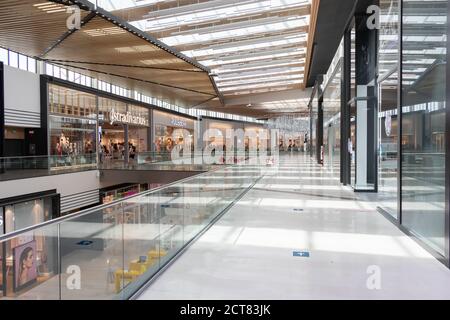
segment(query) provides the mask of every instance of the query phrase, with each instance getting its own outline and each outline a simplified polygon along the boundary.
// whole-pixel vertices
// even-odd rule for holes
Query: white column
[[[367,139],[368,135],[367,128],[368,116],[367,111],[368,105],[366,99],[361,101],[357,101],[356,136],[356,167],[357,165],[356,174],[356,189],[361,188],[367,188]],[[367,86],[365,85],[358,85],[357,90],[357,97],[362,98],[367,97],[368,93]]]

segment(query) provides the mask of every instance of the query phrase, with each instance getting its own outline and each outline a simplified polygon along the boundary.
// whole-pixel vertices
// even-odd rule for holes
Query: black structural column
[[[49,84],[45,76],[41,75],[40,80],[40,88],[41,110],[41,127],[39,131],[38,140],[37,146],[36,155],[43,156],[52,154],[49,148],[49,135],[50,137],[49,128]]]
[[[4,157],[4,148],[5,134],[4,136],[5,130],[5,118],[4,97],[4,67],[2,62],[0,62],[0,157]],[[2,167],[3,166],[0,166],[0,171]]]
[[[341,73],[341,182],[345,185],[351,185],[351,154],[349,151],[350,131],[350,110],[348,102],[351,98],[351,28],[348,29],[344,36],[344,51],[343,70]]]
[[[4,69],[3,64],[4,63],[0,62],[0,157],[4,157],[5,132],[5,117],[4,96]],[[0,160],[0,173],[4,173],[4,169],[5,171],[3,160]]]
[[[377,179],[377,149],[376,145],[377,133],[377,104],[376,93],[377,65],[378,33],[375,28],[368,28],[368,22],[369,15],[365,13],[360,13],[355,16],[356,32],[356,132],[356,180],[356,191],[376,191]],[[376,4],[377,0],[372,3]]]
[[[322,90],[321,86],[323,81],[323,77],[318,75],[316,85],[316,95],[315,97],[317,105],[317,112],[316,135],[316,152],[317,160],[318,164],[322,164],[322,151],[324,144],[324,120],[323,105]]]

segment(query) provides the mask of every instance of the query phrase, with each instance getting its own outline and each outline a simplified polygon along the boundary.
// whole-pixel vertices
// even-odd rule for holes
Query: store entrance
[[[129,126],[128,131],[129,153],[129,161],[135,163],[133,162],[137,162],[139,154],[143,154],[149,151],[148,144],[149,139],[148,138],[149,129],[147,127],[133,126]]]
[[[101,134],[100,149],[100,161],[103,163],[122,161],[122,163],[125,159],[125,127],[121,124],[116,124],[112,125],[108,123],[105,123],[99,127],[99,133]]]
[[[138,153],[144,153],[148,151],[148,128],[136,126],[128,126],[120,124],[116,124],[112,125],[108,123],[105,123],[99,127],[99,131],[101,134],[100,140],[101,139],[100,159],[102,163],[121,162],[136,162],[138,158]]]

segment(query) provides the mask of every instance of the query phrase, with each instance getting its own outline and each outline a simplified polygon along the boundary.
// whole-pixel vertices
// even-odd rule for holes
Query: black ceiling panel
[[[349,22],[353,12],[354,12],[358,1],[356,0],[321,0],[319,8],[312,55],[310,71],[307,84],[308,88],[314,86],[317,75],[324,74],[327,72],[344,33],[346,27]]]

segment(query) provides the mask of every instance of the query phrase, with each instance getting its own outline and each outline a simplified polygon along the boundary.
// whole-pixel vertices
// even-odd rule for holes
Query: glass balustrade
[[[272,166],[262,165],[237,165],[223,167],[161,188],[124,199],[120,201],[61,218],[11,234],[0,237],[0,262],[1,268],[0,299],[34,299],[65,300],[94,299],[98,300],[127,299],[133,295],[218,217],[264,175],[270,171]]]
[[[170,170],[193,171],[208,171],[218,165],[226,165],[235,164],[252,159],[258,159],[272,156],[271,152],[264,153],[260,151],[225,152],[216,150],[210,150],[210,152],[202,152],[182,153],[175,155],[171,153],[152,152],[138,153],[134,159],[127,162],[123,161],[104,161],[98,162],[97,155],[93,154],[70,156],[50,156],[16,157],[0,158],[0,181],[30,178],[72,172],[78,172],[90,170]]]

